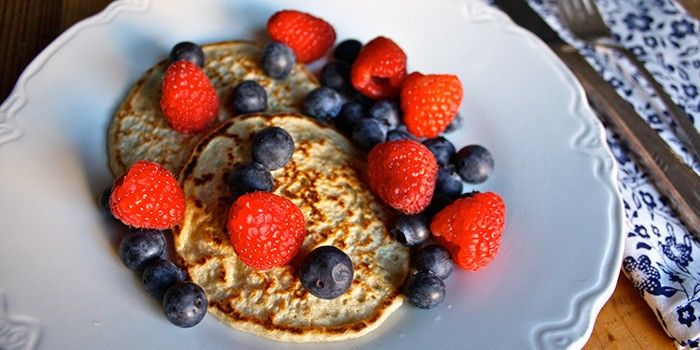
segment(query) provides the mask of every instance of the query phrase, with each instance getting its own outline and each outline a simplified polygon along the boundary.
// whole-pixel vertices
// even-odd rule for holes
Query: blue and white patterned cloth
[[[682,347],[698,347],[700,343],[700,243],[687,230],[662,198],[644,171],[631,159],[614,134],[608,132],[607,141],[619,165],[618,186],[623,199],[626,217],[626,238],[623,265],[624,273],[651,307],[663,328]],[[664,88],[692,119],[696,128],[700,125],[700,22],[671,0],[597,0],[597,6],[618,42],[636,55]],[[700,174],[700,163],[687,151],[674,133],[675,128],[658,97],[632,66],[616,53],[594,49],[573,37],[559,22],[556,0],[530,0],[530,4],[565,40],[574,45],[619,93],[635,106],[637,111],[660,135],[696,172]]]

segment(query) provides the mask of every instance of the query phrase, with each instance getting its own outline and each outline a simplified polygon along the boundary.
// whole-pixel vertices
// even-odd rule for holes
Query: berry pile
[[[464,122],[458,112],[464,93],[459,77],[449,74],[425,74],[415,71],[409,73],[407,55],[397,43],[380,35],[364,45],[353,38],[337,44],[331,59],[320,72],[321,87],[310,92],[303,101],[304,113],[324,123],[333,124],[368,154],[367,177],[371,190],[398,214],[391,231],[396,240],[414,250],[415,272],[405,283],[404,292],[410,304],[420,308],[433,308],[445,298],[444,280],[452,274],[455,264],[463,269],[475,271],[488,265],[497,254],[505,224],[505,204],[500,196],[492,192],[464,194],[464,183],[477,184],[487,180],[494,168],[493,156],[482,145],[469,145],[458,150],[442,134],[457,130]],[[119,254],[124,265],[135,271],[141,271],[144,288],[154,298],[161,300],[166,317],[175,325],[185,328],[198,324],[207,312],[207,297],[202,288],[186,279],[186,272],[163,257],[166,241],[163,231],[181,223],[185,208],[184,194],[177,181],[167,169],[153,162],[138,161],[101,196],[100,205],[103,211],[131,228],[119,245]],[[258,132],[252,139],[250,161],[238,164],[227,176],[233,203],[229,210],[227,228],[231,243],[238,257],[250,268],[264,270],[288,264],[297,253],[306,236],[304,215],[290,200],[273,194],[274,182],[271,171],[284,167],[294,155],[294,140],[283,128],[269,127]],[[206,61],[202,48],[192,42],[181,42],[173,47],[169,56],[171,63],[164,76],[160,104],[163,115],[174,130],[183,133],[204,132],[218,114],[221,100],[202,68]],[[272,79],[287,79],[296,62],[309,63],[324,57],[336,42],[336,31],[326,20],[299,11],[285,10],[274,14],[267,23],[267,31],[273,41],[265,46],[260,61],[263,71]],[[323,299],[332,299],[348,292],[355,271],[348,255],[333,246],[321,246],[311,251],[301,262],[299,279],[310,294]],[[231,104],[235,115],[267,111],[268,97],[263,86],[251,79],[233,86]]]
[[[463,269],[476,270],[487,265],[497,253],[505,221],[505,207],[501,198],[493,192],[464,194],[464,183],[477,184],[486,181],[493,169],[493,158],[487,149],[479,145],[469,145],[458,150],[443,134],[457,129],[464,122],[458,113],[464,91],[459,77],[449,74],[424,74],[416,71],[408,74],[406,53],[391,39],[380,36],[364,44],[352,38],[337,44],[331,59],[320,72],[321,86],[307,95],[303,104],[305,113],[325,123],[332,124],[351,138],[357,146],[368,153],[367,180],[374,193],[399,213],[391,232],[398,241],[417,250],[416,273],[406,282],[405,291],[409,303],[421,308],[430,308],[441,302],[445,294],[444,280],[454,270],[452,260]],[[305,56],[304,63],[322,57],[331,45],[336,33],[328,23],[313,16],[292,11],[283,11],[270,18],[275,30],[268,28],[271,37],[291,47],[298,57]],[[300,23],[299,37],[283,36],[294,31],[296,22]]]
[[[159,164],[147,161],[139,161],[130,167],[126,174],[115,181],[114,185],[103,192],[100,198],[100,207],[104,214],[129,226],[128,232],[122,239],[119,246],[119,255],[123,264],[129,269],[142,273],[142,283],[147,293],[161,302],[167,319],[172,323],[180,327],[187,328],[198,324],[206,314],[208,304],[206,295],[203,289],[194,283],[185,281],[187,276],[184,270],[164,258],[166,243],[164,230],[179,225],[183,218],[185,205],[184,193],[173,175]]]

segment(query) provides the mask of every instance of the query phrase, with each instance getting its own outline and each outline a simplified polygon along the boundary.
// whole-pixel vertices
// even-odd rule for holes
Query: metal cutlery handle
[[[634,153],[653,179],[655,184],[666,197],[686,226],[696,237],[700,238],[700,177],[686,164],[680,159],[651,127],[637,115],[632,106],[618,95],[616,91],[569,45],[551,46],[555,52],[570,68],[582,85],[591,104],[622,138],[630,152]]]
[[[671,98],[645,67],[643,62],[639,61],[635,55],[623,48],[616,45],[611,45],[606,43],[601,45],[615,50],[625,56],[636,68],[651,85],[667,108],[673,120],[677,126],[677,134],[695,157],[700,162],[700,135],[691,121],[685,113]]]

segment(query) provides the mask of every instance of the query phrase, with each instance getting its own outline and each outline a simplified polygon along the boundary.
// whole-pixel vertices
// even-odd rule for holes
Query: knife
[[[700,239],[700,177],[676,155],[657,133],[635,112],[634,107],[622,98],[587,62],[574,47],[564,42],[528,4],[526,0],[496,0],[495,4],[517,24],[530,31],[544,41],[572,72],[581,84],[593,109],[597,111],[600,118],[619,135],[626,147],[643,166],[659,190],[666,198],[688,230]]]

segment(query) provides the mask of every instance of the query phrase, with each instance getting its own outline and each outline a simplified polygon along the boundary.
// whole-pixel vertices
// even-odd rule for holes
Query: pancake
[[[161,62],[147,71],[132,88],[113,116],[108,133],[108,149],[111,169],[116,177],[120,176],[136,161],[144,159],[158,162],[175,174],[179,173],[195,146],[207,133],[232,116],[230,109],[225,107],[231,104],[231,95],[233,87],[243,80],[255,80],[264,87],[268,95],[268,112],[296,112],[301,110],[303,99],[309,92],[318,86],[316,79],[302,64],[296,64],[288,77],[283,80],[276,80],[265,75],[259,63],[263,49],[253,42],[233,41],[206,45],[202,46],[205,56],[204,71],[211,81],[218,93],[221,105],[217,118],[207,130],[190,134],[181,134],[172,129],[162,114],[159,104],[161,93],[162,80],[169,63],[168,61]]]
[[[387,228],[388,212],[360,179],[364,166],[363,157],[345,137],[333,129],[304,116],[296,114],[282,114],[271,116],[253,114],[232,119],[206,137],[196,148],[180,176],[187,202],[184,223],[173,231],[176,250],[181,266],[185,267],[191,279],[205,290],[209,299],[209,312],[233,328],[279,341],[306,342],[336,341],[360,336],[374,329],[403,303],[401,288],[409,271],[409,250],[392,238]],[[249,148],[251,137],[259,130],[268,126],[278,126],[285,129],[294,139],[296,147],[292,158],[286,166],[272,172],[275,182],[274,193],[289,199],[300,208],[305,217],[307,234],[299,253],[289,265],[262,271],[251,269],[238,259],[230,243],[226,229],[228,210],[232,202],[226,180],[227,175],[236,164],[250,159]],[[320,245],[333,245],[350,255],[355,272],[350,290],[336,299],[328,300],[317,298],[305,290],[295,272],[306,254]]]

